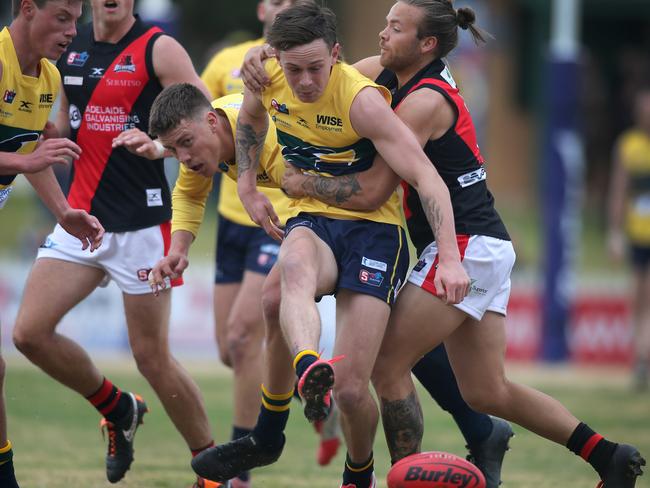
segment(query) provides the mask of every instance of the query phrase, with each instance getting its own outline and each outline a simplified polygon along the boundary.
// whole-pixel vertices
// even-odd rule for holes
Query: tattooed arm
[[[371,140],[379,153],[395,172],[416,189],[420,196],[425,214],[436,238],[439,260],[435,281],[438,296],[447,303],[460,303],[469,290],[469,279],[460,262],[460,255],[456,240],[453,212],[448,188],[421,148],[427,140],[439,138],[449,127],[442,123],[448,113],[454,121],[454,114],[442,95],[432,90],[418,90],[406,98],[399,106],[399,119],[376,89],[369,87],[359,92],[352,105],[350,115],[352,125],[358,134]]]
[[[288,196],[295,198],[306,196],[310,196],[330,205],[351,210],[371,211],[380,207],[391,195],[400,181],[400,177],[379,157],[376,157],[372,167],[365,171],[348,175],[333,177],[329,177],[306,174],[288,164],[282,180],[282,188]]]
[[[281,240],[283,235],[279,219],[269,199],[262,193],[256,190],[256,182],[257,168],[259,167],[261,154],[269,127],[268,115],[259,97],[260,95],[245,89],[243,102],[238,117],[236,130],[235,147],[238,175],[238,194],[241,201],[252,220],[263,228],[272,237],[277,240]]]

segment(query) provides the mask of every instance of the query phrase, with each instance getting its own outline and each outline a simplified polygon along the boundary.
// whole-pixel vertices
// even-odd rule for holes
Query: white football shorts
[[[470,291],[463,301],[455,306],[477,320],[481,320],[486,311],[496,312],[505,316],[511,288],[510,275],[515,262],[515,253],[511,242],[492,237],[480,235],[458,235],[457,240],[463,266],[470,278],[471,282]],[[434,281],[438,260],[438,249],[434,240],[423,252],[408,278],[409,282],[435,295],[436,291]]]
[[[83,251],[79,240],[65,231],[58,223],[52,232],[46,239],[44,244],[39,248],[37,258],[52,258],[98,268],[105,271],[107,279],[99,286],[106,286],[110,280],[114,281],[122,292],[129,294],[142,294],[151,293],[151,288],[148,281],[148,274],[161,258],[167,255],[171,240],[171,225],[168,221],[163,224],[133,231],[115,233],[107,231],[104,235],[102,245],[92,253],[87,250]],[[182,285],[182,279],[171,281],[172,286]]]

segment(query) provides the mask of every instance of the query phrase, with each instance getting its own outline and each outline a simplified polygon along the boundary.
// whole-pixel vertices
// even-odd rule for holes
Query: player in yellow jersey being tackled
[[[372,445],[379,414],[367,386],[397,290],[404,281],[408,257],[397,194],[393,195],[375,211],[356,212],[331,206],[310,198],[297,199],[291,204],[301,213],[288,221],[277,267],[281,283],[280,322],[290,350],[307,418],[312,422],[327,415],[332,385],[341,414],[348,451],[342,486],[361,488],[374,486]],[[354,174],[370,167],[377,152],[405,179],[418,188],[428,220],[442,246],[437,281],[439,293],[448,303],[459,303],[468,292],[469,280],[460,263],[449,196],[446,186],[426,157],[413,134],[391,111],[388,92],[338,60],[340,47],[336,38],[336,19],[330,10],[311,4],[298,4],[279,14],[267,37],[279,58],[267,64],[272,84],[259,95],[246,90],[238,122],[237,137],[238,192],[251,218],[278,239],[284,235],[270,201],[255,189],[260,149],[268,131],[267,112],[273,117],[285,160],[304,170],[333,176]],[[282,414],[294,381],[289,374],[278,374],[283,380],[263,387],[263,406],[254,435],[206,451],[194,459],[193,468],[207,479],[222,479],[221,467],[236,458],[244,459],[260,455],[260,450],[278,453],[284,442],[283,429],[286,418]],[[316,350],[321,329],[314,298],[333,293],[337,294],[337,334],[334,353],[343,359],[335,364],[320,359]]]

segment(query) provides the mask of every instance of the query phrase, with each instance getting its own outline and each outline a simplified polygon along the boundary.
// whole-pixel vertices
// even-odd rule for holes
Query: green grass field
[[[22,488],[111,487],[105,479],[103,461],[105,448],[98,426],[99,416],[82,398],[64,388],[21,359],[12,357],[8,361],[8,369],[5,392],[9,417],[10,437],[15,445],[15,464]],[[640,394],[630,392],[626,371],[612,369],[538,368],[509,364],[510,377],[523,381],[559,398],[579,417],[608,437],[636,444],[648,458],[650,452],[650,393]],[[102,364],[104,373],[120,386],[139,392],[146,398],[151,410],[136,438],[136,461],[119,487],[188,487],[192,481],[188,454],[182,440],[169,421],[151,389],[137,373],[131,359]],[[504,488],[594,488],[597,480],[590,467],[560,446],[551,444],[515,426],[517,435],[511,442],[512,449],[507,456],[504,471]],[[288,444],[280,461],[275,465],[255,472],[255,487],[276,488],[300,487],[319,488],[339,487],[344,453],[342,449],[330,467],[320,468],[315,463],[316,436],[303,417],[299,405],[294,402],[288,432]],[[222,442],[229,433],[231,416],[230,375],[224,368],[203,363],[188,367],[204,393],[216,438]],[[422,393],[425,416],[425,450],[443,450],[465,455],[463,443],[453,421]],[[381,430],[375,446],[378,487],[384,487],[389,462]],[[636,487],[650,487],[650,476],[643,476]]]

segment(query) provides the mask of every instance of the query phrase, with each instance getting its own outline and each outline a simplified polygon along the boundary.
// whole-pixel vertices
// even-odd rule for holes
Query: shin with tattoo
[[[406,398],[392,401],[381,398],[381,414],[387,443],[391,457],[391,463],[394,463],[407,456],[416,453],[420,451],[423,434],[423,416],[420,404],[416,393],[413,391]]]

